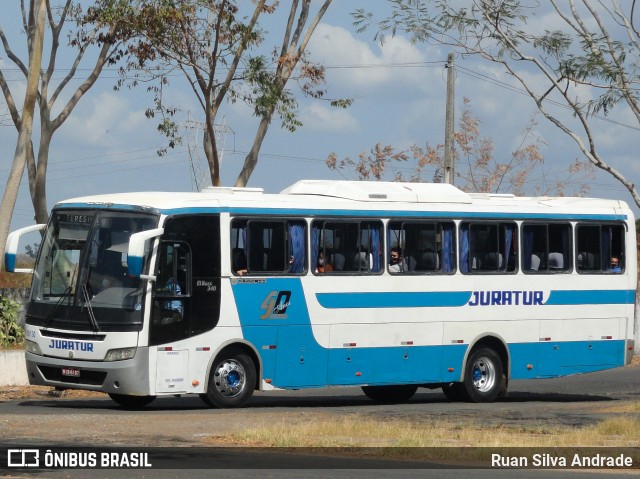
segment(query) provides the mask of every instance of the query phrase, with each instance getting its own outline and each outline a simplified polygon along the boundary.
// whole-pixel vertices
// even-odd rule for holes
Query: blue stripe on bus
[[[458,307],[465,306],[470,300],[472,292],[468,291],[448,291],[446,292],[359,292],[337,293],[317,293],[316,298],[321,306],[328,309],[373,308],[403,308],[426,307]],[[583,305],[606,304],[635,304],[635,290],[552,290],[544,305]]]
[[[230,280],[244,339],[252,345],[260,356],[263,379],[269,379],[273,386],[286,389],[321,387],[333,385],[376,385],[446,383],[460,380],[463,363],[469,344],[453,344],[449,345],[364,347],[357,346],[358,336],[354,337],[355,345],[341,345],[331,348],[320,346],[314,333],[328,341],[332,325],[312,325],[300,278],[234,279]],[[625,340],[598,340],[588,341],[508,343],[511,379],[526,379],[556,377],[596,371],[624,365]],[[563,304],[574,304],[581,297],[588,297],[595,292],[571,291],[562,298]],[[602,297],[612,301],[618,294],[605,291]]]
[[[321,306],[328,309],[341,308],[401,308],[424,307],[458,307],[463,306],[469,302],[471,295],[471,291],[457,291],[455,292],[378,292],[321,293],[317,293],[316,297]]]
[[[635,290],[554,290],[550,292],[549,297],[544,305],[590,305],[613,304],[635,304]]]

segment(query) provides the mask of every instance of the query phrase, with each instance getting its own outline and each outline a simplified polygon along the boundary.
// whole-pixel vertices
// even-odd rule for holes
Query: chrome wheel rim
[[[496,373],[495,366],[489,358],[485,357],[480,357],[474,362],[472,370],[472,378],[474,387],[480,392],[486,392],[492,389],[496,382]]]
[[[235,360],[231,359],[227,359],[218,364],[214,377],[215,388],[219,394],[225,397],[232,398],[241,394],[245,387],[246,383],[246,372],[242,364]]]

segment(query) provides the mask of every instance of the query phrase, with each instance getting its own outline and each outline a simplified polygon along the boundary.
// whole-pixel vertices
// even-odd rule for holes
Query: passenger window
[[[351,221],[337,222],[320,220],[313,223],[311,237],[313,270],[315,274],[322,274],[329,273],[333,274],[348,273],[370,274],[382,272],[382,245],[381,238],[382,224],[378,221]]]
[[[460,268],[463,273],[477,273],[482,274],[515,272],[517,263],[517,228],[515,223],[461,223],[460,228]]]
[[[306,270],[306,222],[299,220],[262,221],[263,220],[233,220],[231,231],[231,262],[232,274],[238,275],[253,274],[303,274]]]
[[[525,223],[522,228],[523,272],[531,274],[539,274],[571,271],[571,225],[567,223],[559,223],[539,224]]]
[[[391,221],[389,225],[387,234],[388,238],[387,244],[388,266],[389,273],[395,274],[452,273],[455,269],[455,257],[454,236],[455,226],[453,222],[401,222]]]
[[[618,224],[597,224],[591,225],[579,224],[577,228],[577,243],[576,262],[578,273],[609,273],[614,274],[623,272],[625,268],[625,258],[624,254],[625,248],[625,226]]]

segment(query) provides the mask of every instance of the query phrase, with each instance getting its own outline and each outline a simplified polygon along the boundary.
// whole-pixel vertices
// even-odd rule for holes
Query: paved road
[[[316,390],[257,393],[248,407],[240,410],[209,410],[198,397],[158,399],[142,412],[123,411],[108,399],[38,399],[0,403],[0,438],[5,443],[57,445],[128,446],[206,446],[209,437],[276,421],[299,421],[321,416],[332,415],[338,418],[357,414],[379,419],[400,418],[420,422],[436,417],[461,421],[466,418],[478,422],[525,425],[529,423],[539,426],[545,424],[586,425],[620,413],[620,406],[640,399],[640,366],[551,380],[512,381],[508,398],[492,404],[449,403],[439,390],[422,390],[406,405],[377,405],[367,399],[358,388],[337,388]],[[345,475],[336,475],[327,470],[278,470],[267,469],[261,477],[372,477],[369,472],[346,467]],[[558,472],[522,470],[517,471],[467,470],[462,477],[561,477]],[[227,471],[217,470],[216,477],[250,477],[233,468],[247,464],[246,457],[226,457]],[[415,469],[384,471],[388,477],[417,477]],[[450,470],[441,470],[434,474],[422,470],[419,477],[461,477]],[[141,477],[179,477],[166,469],[161,475],[147,471],[133,471]],[[118,477],[118,471],[102,470],[101,477]],[[189,477],[205,477],[205,471],[190,470]],[[270,453],[276,465],[288,460]],[[579,477],[575,471],[563,471],[570,477]],[[611,471],[600,477],[613,477]],[[68,477],[54,474],[44,477]]]

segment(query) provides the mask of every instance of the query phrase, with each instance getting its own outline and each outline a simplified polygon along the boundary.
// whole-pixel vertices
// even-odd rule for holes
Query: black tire
[[[115,402],[121,406],[126,409],[135,410],[143,408],[152,402],[156,397],[154,396],[136,396],[119,394],[113,393],[108,393],[109,397]]]
[[[253,362],[247,354],[236,350],[229,350],[220,354],[213,362],[205,395],[200,396],[209,406],[220,408],[238,408],[244,406],[251,397],[255,389],[256,379],[256,370]]]
[[[502,362],[499,356],[493,349],[486,347],[481,347],[471,353],[465,366],[464,379],[462,385],[470,401],[477,403],[484,403],[493,402],[502,391],[504,394],[505,382]]]
[[[393,404],[405,402],[412,398],[417,390],[417,386],[413,385],[400,385],[398,386],[363,386],[362,390],[367,397],[378,403]]]
[[[462,402],[469,401],[470,399],[462,383],[456,382],[442,386],[442,390],[446,397],[450,402]]]

